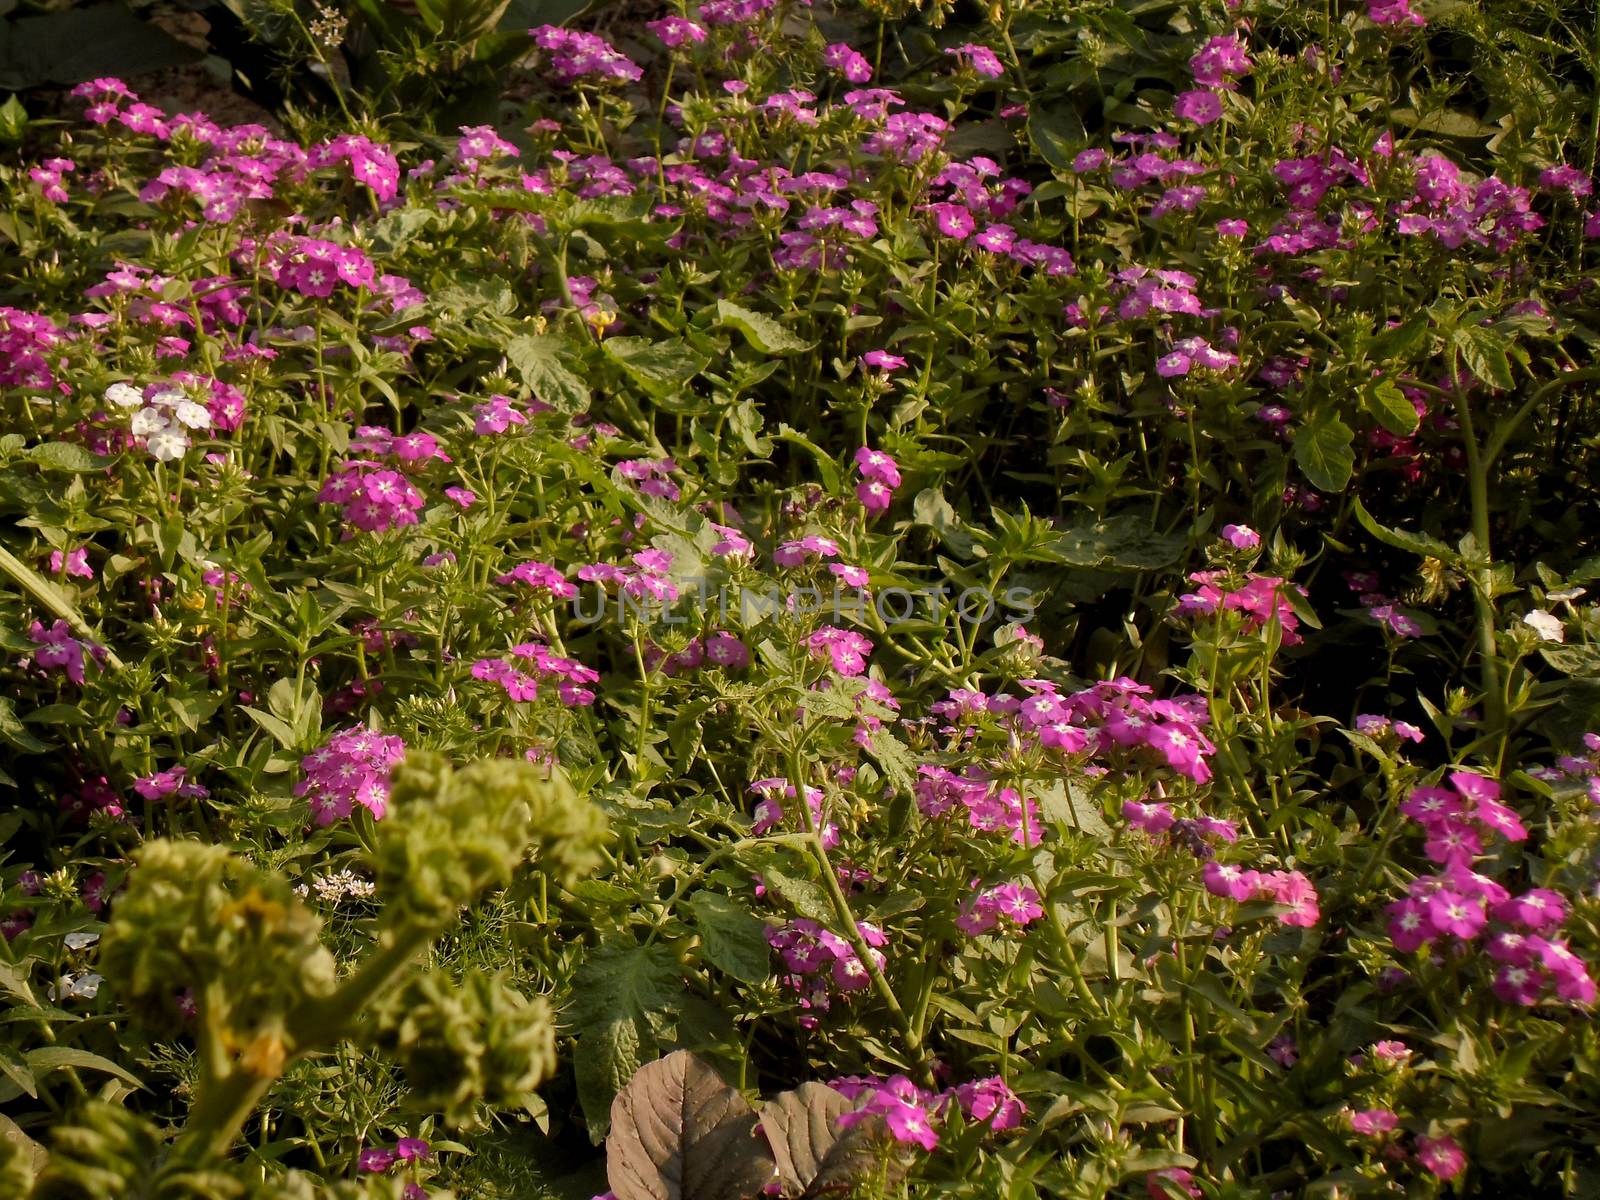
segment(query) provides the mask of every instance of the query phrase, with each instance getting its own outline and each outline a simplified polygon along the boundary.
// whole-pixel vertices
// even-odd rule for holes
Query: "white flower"
[[[211,424],[209,413],[205,407],[192,401],[184,400],[175,407],[174,414],[179,423],[191,429],[209,429]]]
[[[95,944],[100,938],[99,933],[76,932],[65,935],[63,942],[67,949],[75,951],[83,949]]]
[[[60,977],[58,985],[53,985],[46,990],[51,1001],[59,1001],[65,999],[92,999],[97,995],[98,989],[103,980],[103,976],[97,973],[91,972],[75,978],[65,975]]]
[[[1564,642],[1564,628],[1562,622],[1549,612],[1542,610],[1534,610],[1524,615],[1523,622],[1535,630],[1543,641]]]
[[[1586,594],[1587,589],[1580,586],[1574,586],[1547,593],[1547,600],[1554,602],[1563,602],[1577,599]]]
[[[181,457],[190,447],[189,439],[183,431],[167,428],[148,437],[146,447],[152,457],[160,461],[171,461]]]
[[[113,383],[106,391],[104,397],[107,402],[121,408],[129,408],[136,407],[144,403],[142,392],[139,388],[124,382]]]
[[[150,404],[171,408],[187,402],[188,398],[183,392],[171,389],[165,389],[156,393],[150,400]]]
[[[154,407],[146,407],[135,413],[130,422],[130,431],[137,436],[150,436],[166,430],[169,424],[166,414]]]

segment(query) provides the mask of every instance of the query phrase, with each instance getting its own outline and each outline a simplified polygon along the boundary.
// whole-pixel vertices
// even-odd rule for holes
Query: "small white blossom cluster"
[[[128,383],[114,383],[105,392],[105,401],[119,408],[133,411],[129,426],[131,434],[144,438],[146,448],[154,459],[165,462],[180,458],[191,446],[188,430],[206,430],[212,425],[208,409],[180,391],[169,389],[159,390],[147,399],[140,389]]]
[[[309,886],[301,885],[294,890],[304,897],[314,890],[317,900],[325,904],[336,905],[345,898],[362,899],[371,897],[375,892],[375,884],[356,875],[351,871],[347,869],[335,873],[314,877]]]

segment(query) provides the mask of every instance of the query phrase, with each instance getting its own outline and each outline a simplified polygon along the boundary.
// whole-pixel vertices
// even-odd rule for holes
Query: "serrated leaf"
[[[752,347],[764,353],[781,355],[801,352],[812,348],[812,343],[806,342],[790,332],[774,318],[726,300],[719,300],[717,304],[717,324],[735,328]]]
[[[69,1067],[97,1071],[112,1075],[137,1088],[143,1088],[141,1080],[114,1062],[102,1056],[79,1048],[59,1046],[45,1046],[27,1052],[24,1057],[29,1068],[36,1077],[41,1077],[53,1071]]]
[[[591,1140],[597,1144],[605,1138],[609,1130],[611,1106],[617,1094],[642,1065],[644,1047],[648,1041],[649,1053],[654,1053],[654,1039],[643,1036],[635,1020],[620,1018],[584,1030],[575,1043],[573,1057],[574,1074],[580,1103]]]
[[[1292,457],[1309,482],[1320,491],[1328,493],[1341,493],[1348,484],[1354,467],[1353,431],[1334,414],[1320,414],[1309,419],[1295,432]]]
[[[1456,330],[1452,340],[1469,370],[1481,381],[1499,390],[1510,390],[1515,385],[1507,352],[1508,342],[1502,335],[1484,327],[1467,327]]]
[[[673,1008],[682,991],[677,961],[669,948],[659,944],[641,946],[630,941],[605,943],[590,952],[574,976],[572,998],[565,1015],[579,1028],[606,1023],[621,1016],[643,1021],[652,1027],[660,1014]]]
[[[1110,567],[1125,570],[1152,570],[1172,564],[1183,552],[1187,541],[1180,535],[1161,533],[1151,528],[1149,517],[1138,513],[1123,513],[1075,526],[1065,531],[1047,548],[1063,562],[1074,567]]]
[[[886,728],[879,728],[870,733],[866,748],[868,753],[877,764],[885,779],[900,793],[908,793],[913,790],[916,780],[916,763],[907,746]]]
[[[28,449],[26,456],[29,460],[52,469],[75,473],[87,473],[105,468],[106,460],[99,460],[82,446],[64,442],[46,442]]]
[[[875,1115],[839,1129],[839,1118],[855,1110],[858,1104],[832,1088],[817,1082],[808,1082],[763,1104],[760,1115],[761,1126],[770,1144],[785,1197],[809,1197],[848,1190],[876,1168],[889,1144],[881,1118]]]
[[[766,924],[728,896],[700,890],[689,901],[704,958],[729,975],[746,983],[757,984],[766,981],[770,974],[771,950],[766,938]]]
[[[607,1180],[617,1200],[753,1200],[773,1178],[775,1162],[766,1140],[757,1133],[757,1116],[740,1093],[723,1082],[714,1070],[686,1051],[678,1051],[641,1068],[617,1096],[611,1111],[611,1133],[607,1147]]]
[[[589,386],[565,364],[564,359],[570,348],[564,338],[554,334],[523,335],[512,338],[504,347],[507,359],[536,397],[565,413],[577,413],[587,409],[591,398]]]
[[[801,916],[824,923],[833,921],[835,916],[821,889],[809,881],[792,876],[769,866],[762,871],[762,878],[767,888]]]
[[[1384,428],[1395,435],[1404,437],[1413,434],[1419,426],[1420,419],[1414,406],[1392,380],[1384,379],[1366,389],[1364,397],[1368,411]]]
[[[678,391],[709,364],[709,358],[694,350],[681,340],[653,340],[637,337],[606,338],[601,344],[605,354],[620,365],[627,374],[653,395]]]

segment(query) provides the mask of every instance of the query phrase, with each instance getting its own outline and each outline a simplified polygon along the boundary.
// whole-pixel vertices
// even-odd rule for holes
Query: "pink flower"
[[[1416,1142],[1416,1159],[1427,1170],[1443,1181],[1451,1180],[1465,1169],[1466,1157],[1459,1145],[1448,1134],[1435,1138],[1419,1135]]]
[[[1481,931],[1487,920],[1483,902],[1442,888],[1426,900],[1426,913],[1435,930],[1442,934],[1449,934],[1465,940],[1471,940]]]
[[[847,44],[840,43],[827,46],[823,55],[823,65],[837,72],[848,81],[854,83],[864,83],[870,81],[873,73],[871,65],[867,59]]]
[[[1371,1049],[1373,1057],[1382,1062],[1397,1064],[1402,1064],[1408,1061],[1412,1055],[1412,1051],[1403,1042],[1390,1039],[1374,1043]]]
[[[1146,1193],[1153,1200],[1172,1200],[1176,1197],[1186,1197],[1198,1200],[1203,1197],[1202,1191],[1195,1185],[1193,1173],[1185,1168],[1173,1167],[1150,1172],[1145,1178]]]
[[[73,577],[93,579],[96,574],[87,561],[87,547],[77,547],[63,554],[60,550],[52,551],[49,557],[49,568],[51,572]]]
[[[1004,66],[991,48],[980,44],[969,43],[958,47],[944,50],[944,54],[957,57],[959,64],[979,75],[989,78],[1000,78],[1004,73]]]
[[[1200,126],[1207,126],[1217,121],[1222,115],[1223,110],[1221,101],[1216,93],[1205,89],[1193,89],[1180,94],[1174,102],[1173,113],[1178,119],[1190,121]]]
[[[1229,524],[1222,527],[1221,535],[1225,541],[1237,549],[1253,549],[1259,547],[1261,543],[1260,535],[1248,526],[1233,524]]]
[[[1350,1121],[1352,1131],[1365,1136],[1380,1136],[1393,1130],[1398,1126],[1399,1118],[1394,1112],[1382,1108],[1364,1110],[1351,1114]]]
[[[903,357],[892,354],[880,349],[869,351],[862,355],[861,361],[864,365],[888,372],[902,368],[907,365],[907,360]]]
[[[1019,1127],[1027,1111],[1025,1106],[999,1075],[959,1085],[953,1090],[957,1101],[968,1117],[979,1122],[986,1122],[992,1131],[999,1132]]]
[[[44,670],[61,670],[72,683],[81,685],[85,682],[84,657],[88,644],[73,637],[71,629],[66,620],[58,619],[47,629],[37,619],[30,625],[29,636],[39,647],[33,654],[34,663]]]

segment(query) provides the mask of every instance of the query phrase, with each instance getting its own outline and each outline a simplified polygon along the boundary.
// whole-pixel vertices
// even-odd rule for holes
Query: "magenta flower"
[[[862,355],[861,361],[866,366],[889,372],[902,368],[908,364],[906,359],[883,350],[871,350]]]
[[[823,55],[823,63],[830,69],[835,71],[848,81],[854,83],[864,83],[870,81],[873,73],[871,65],[867,59],[847,44],[839,43],[827,46]]]
[[[1208,126],[1221,118],[1223,110],[1220,98],[1215,92],[1204,89],[1193,89],[1182,93],[1174,101],[1173,112],[1175,117],[1181,120],[1190,121],[1199,126]]]
[[[1004,73],[1004,66],[991,48],[980,44],[969,43],[958,47],[946,49],[943,53],[957,58],[959,65],[978,75],[992,79],[1001,77]]]
[[[1352,1131],[1365,1136],[1381,1136],[1392,1131],[1398,1126],[1399,1118],[1395,1113],[1387,1109],[1368,1109],[1351,1114],[1350,1121]]]
[[[999,1075],[958,1085],[953,1091],[958,1103],[969,1118],[975,1121],[988,1124],[992,1131],[1000,1132],[1019,1127],[1027,1111],[1026,1107]]]
[[[84,656],[89,644],[74,638],[70,627],[64,619],[58,619],[47,629],[36,619],[30,626],[29,635],[39,648],[32,653],[35,664],[48,671],[61,670],[73,684],[82,685],[85,681]]]
[[[1487,920],[1484,904],[1480,901],[1442,887],[1426,900],[1426,914],[1434,929],[1441,934],[1447,934],[1466,940],[1472,940],[1483,928]]]
[[[937,203],[926,206],[927,210],[933,213],[936,227],[943,236],[963,240],[971,236],[976,230],[976,221],[972,213],[962,205],[950,203]]]
[[[1418,1136],[1416,1143],[1416,1159],[1423,1167],[1442,1181],[1448,1181],[1462,1172],[1466,1166],[1466,1156],[1458,1144],[1447,1134],[1436,1138]]]
[[[1221,537],[1236,549],[1254,549],[1260,546],[1261,542],[1260,534],[1248,526],[1232,524],[1222,526]]]
[[[674,15],[657,20],[646,22],[645,26],[662,44],[670,49],[675,49],[686,44],[702,44],[707,38],[707,32],[701,25],[682,17]]]
[[[51,572],[72,577],[91,579],[95,576],[94,569],[89,565],[87,547],[78,547],[64,553],[58,550],[52,551],[49,557],[49,568]]]

